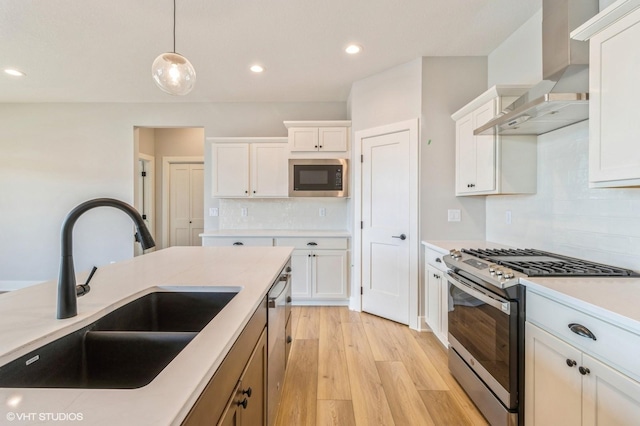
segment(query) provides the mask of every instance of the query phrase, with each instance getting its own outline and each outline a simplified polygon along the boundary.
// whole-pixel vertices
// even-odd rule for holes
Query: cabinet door
[[[581,363],[582,353],[575,348],[528,322],[525,327],[525,424],[532,426],[562,425],[564,426],[581,425],[582,395],[581,381],[583,376],[577,371]]]
[[[427,324],[436,336],[441,333],[441,317],[440,312],[441,294],[441,284],[442,286],[441,272],[437,269],[427,264],[426,268],[425,311],[425,320]]]
[[[306,299],[311,298],[312,294],[311,287],[311,252],[307,250],[293,250],[291,257],[291,266],[292,270],[291,274],[292,296],[293,299]]]
[[[496,188],[496,136],[492,135],[480,135],[474,136],[476,151],[476,170],[475,187],[472,188],[474,192],[479,192],[494,191]],[[473,112],[474,129],[490,121],[495,116],[495,110],[496,100],[492,100],[477,110]]]
[[[640,71],[640,55],[635,54],[640,38],[640,8],[613,24],[595,36],[590,41],[590,57],[589,144],[589,181],[594,182],[603,182],[604,187],[609,186],[640,185],[640,153],[637,140],[640,133],[640,120],[634,118],[638,102],[640,98],[640,86],[637,82]]]
[[[249,144],[245,143],[221,143],[219,144],[212,144],[212,195],[215,197],[249,197]]]
[[[325,151],[342,152],[347,151],[347,127],[320,127],[318,130],[318,147],[320,151]]]
[[[313,264],[313,295],[316,298],[331,299],[343,299],[347,297],[347,251],[341,250],[319,250],[312,253]]]
[[[475,185],[476,169],[476,149],[475,138],[473,134],[474,126],[472,112],[456,122],[456,193],[470,193],[474,191],[472,185]]]
[[[251,144],[251,195],[254,197],[288,197],[288,168],[286,147],[285,144],[256,144]]]
[[[267,363],[266,330],[260,338],[248,363],[241,381],[239,395],[240,402],[244,402],[245,397],[247,402],[245,407],[241,408],[240,424],[244,426],[266,425],[266,385]]]
[[[638,424],[640,417],[640,383],[624,375],[604,364],[585,354],[583,358],[582,366],[589,369],[589,373],[583,376],[583,425],[590,425],[609,426]]]
[[[291,151],[318,151],[319,140],[318,129],[317,127],[300,127],[298,128],[289,128],[288,131],[289,147]]]

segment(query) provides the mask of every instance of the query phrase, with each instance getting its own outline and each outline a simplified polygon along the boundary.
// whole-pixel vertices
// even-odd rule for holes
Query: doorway
[[[407,325],[414,329],[418,329],[419,237],[419,164],[418,119],[356,132],[356,158],[360,156],[361,162],[356,164],[355,221],[361,223],[355,234],[356,263],[360,268],[355,267],[354,275],[359,274],[354,280],[361,288],[351,294],[360,295],[360,306],[361,310]]]
[[[155,162],[155,157],[146,154],[140,153],[138,155],[137,169],[135,174],[137,178],[136,187],[137,188],[134,206],[141,216],[145,224],[151,233],[152,237],[156,238],[155,233],[155,207],[154,202]],[[134,256],[138,256],[143,254],[143,250],[139,243],[134,243]]]
[[[204,232],[204,162],[198,159],[172,158],[165,158],[163,167],[168,184],[164,185],[165,191],[163,206],[166,212],[164,228],[168,231],[164,234],[166,238],[165,247],[178,246],[202,246],[202,238],[198,235]]]

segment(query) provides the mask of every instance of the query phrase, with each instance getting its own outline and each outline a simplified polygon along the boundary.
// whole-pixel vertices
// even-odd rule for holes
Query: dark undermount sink
[[[141,297],[108,314],[89,325],[28,353],[0,368],[0,387],[11,388],[82,388],[105,389],[132,389],[148,385],[224,307],[236,295],[238,291],[160,291]]]

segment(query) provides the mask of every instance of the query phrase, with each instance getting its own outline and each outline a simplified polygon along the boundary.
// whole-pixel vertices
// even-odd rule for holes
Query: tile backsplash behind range
[[[628,268],[640,271],[640,188],[606,189],[588,189],[588,121],[581,123],[538,137],[538,187],[536,195],[508,196],[487,196],[487,240],[519,247],[532,247],[567,255]],[[506,223],[506,211],[511,211],[511,224]]]
[[[347,199],[333,198],[302,198],[298,199],[292,198],[284,199],[220,199],[219,209],[219,229],[266,229],[331,230],[348,229],[348,208]],[[241,215],[246,208],[246,216]],[[323,208],[324,216],[320,216]]]

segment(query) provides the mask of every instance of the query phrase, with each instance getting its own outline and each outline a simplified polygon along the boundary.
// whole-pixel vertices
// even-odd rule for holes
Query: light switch
[[[244,217],[248,216],[248,209],[246,207],[242,207],[241,210],[241,216]]]
[[[217,208],[209,208],[209,216],[215,217],[213,216],[219,216],[219,209]]]
[[[458,209],[449,209],[448,212],[448,221],[451,222],[460,222],[461,220],[461,211]]]
[[[320,208],[319,209],[319,216],[321,217],[325,217],[326,215],[326,208],[322,207]]]
[[[505,221],[507,225],[511,225],[512,221],[512,212],[509,210],[507,210],[505,214]]]

